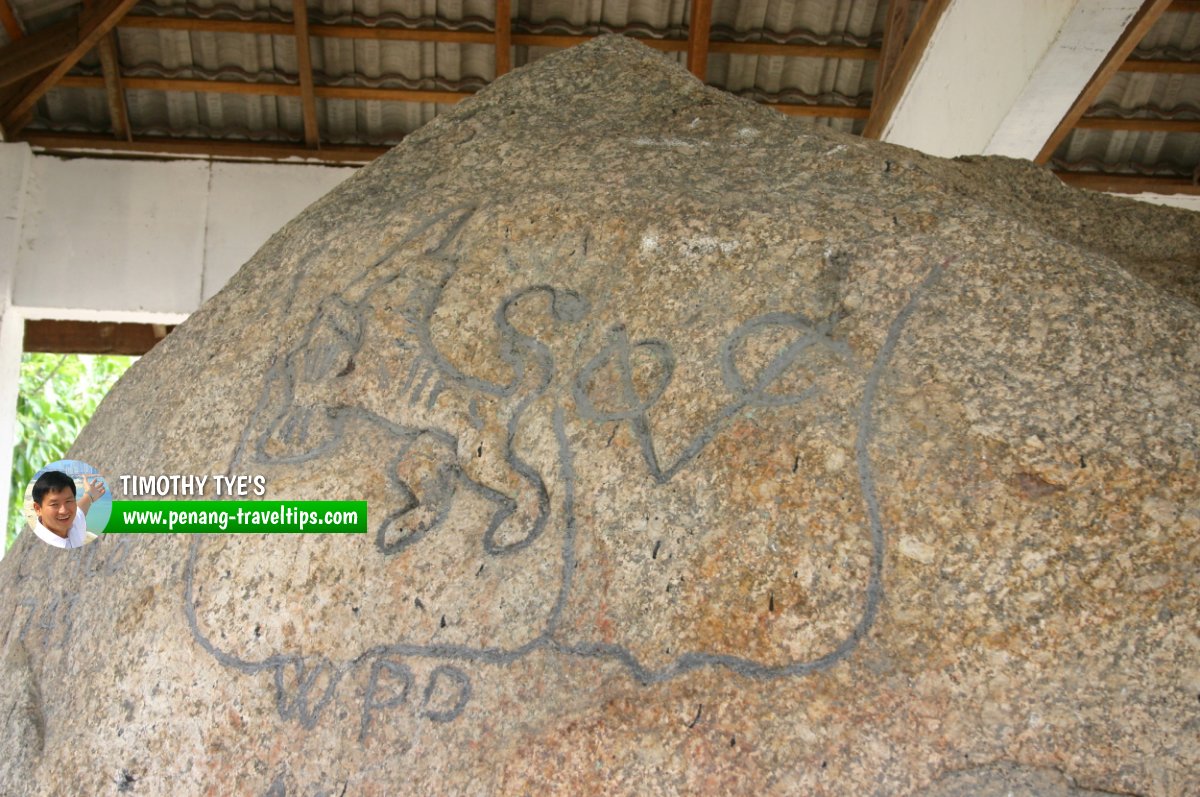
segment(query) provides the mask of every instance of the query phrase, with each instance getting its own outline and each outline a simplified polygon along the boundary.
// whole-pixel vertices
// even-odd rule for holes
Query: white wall
[[[59,318],[89,318],[103,313],[137,314],[149,320],[178,321],[196,309],[201,295],[210,164],[197,161],[150,162],[36,157],[30,178],[28,202],[22,229],[12,301],[30,317]]]
[[[356,170],[352,168],[303,165],[215,163],[206,161],[142,161],[36,156],[33,161],[16,265],[13,302],[28,317],[176,323],[215,293],[273,232]]]
[[[202,300],[206,300],[218,291],[273,233],[353,173],[356,168],[260,164],[212,163],[211,182],[208,194],[208,213],[205,234],[205,265],[202,283]]]

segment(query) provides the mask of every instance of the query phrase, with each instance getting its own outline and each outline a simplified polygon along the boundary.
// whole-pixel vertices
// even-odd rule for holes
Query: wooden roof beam
[[[690,0],[690,15],[688,31],[687,55],[687,65],[690,72],[702,82],[706,80],[708,55],[709,51],[712,13],[712,0]]]
[[[780,44],[769,42],[734,42],[709,40],[708,53],[742,55],[865,60],[879,60],[880,48],[834,45]],[[513,34],[512,40],[514,45],[566,48],[588,41],[595,37],[588,35],[521,34]],[[687,52],[689,43],[685,40],[638,38],[639,42],[651,48],[666,52]]]
[[[1077,123],[1094,103],[1100,93],[1152,27],[1171,4],[1173,0],[1146,0],[1128,23],[1120,37],[1042,147],[1034,159],[1038,164],[1046,164]]]
[[[52,67],[48,67],[40,72],[27,78],[23,81],[5,91],[0,96],[0,120],[8,119],[12,110],[23,97],[36,86],[38,82],[48,75]],[[18,116],[19,124],[11,128],[4,124],[0,124],[7,140],[13,138],[15,133],[32,119],[33,112],[31,108]]]
[[[495,43],[495,77],[500,77],[511,70],[512,25],[512,11],[511,0],[496,0],[495,7]]]
[[[1186,178],[1174,178],[1131,175],[1120,175],[1085,172],[1071,172],[1055,169],[1054,174],[1065,183],[1074,187],[1113,193],[1128,194],[1150,193],[1166,195],[1181,195],[1200,196],[1200,186]]]
[[[32,35],[19,37],[0,50],[0,86],[8,86],[55,65],[69,54],[78,41],[79,30],[77,17],[72,17],[36,32]]]
[[[864,60],[878,60],[881,56],[881,48],[838,45],[777,44],[768,42],[735,42],[709,41],[709,53],[763,56],[796,57],[811,58]]]
[[[870,109],[866,107],[831,105],[819,105],[774,103],[762,102],[763,106],[771,108],[790,116],[825,118],[838,118],[865,119],[869,118]]]
[[[379,41],[424,41],[446,43],[490,45],[496,40],[493,33],[430,29],[415,29],[345,25],[309,24],[309,36],[329,38],[364,39]],[[129,15],[120,24],[121,28],[263,35],[290,36],[295,32],[292,24],[273,22]]]
[[[1200,133],[1200,120],[1137,118],[1105,117],[1084,117],[1075,124],[1075,129],[1085,129],[1115,131],[1159,132],[1172,133]]]
[[[1125,72],[1169,74],[1200,74],[1200,61],[1177,61],[1158,59],[1130,59],[1123,61],[1118,71]]]
[[[249,95],[301,97],[301,88],[294,84],[199,80],[179,78],[151,78],[125,77],[122,86],[127,90],[206,92]],[[412,90],[408,89],[341,86],[316,86],[314,91],[317,98],[347,100],[454,104],[473,95],[468,91]],[[857,106],[762,102],[765,107],[770,107],[788,115],[815,117],[865,119],[869,114],[869,108]],[[63,78],[59,85],[64,88],[102,89],[105,85],[102,77],[70,75]]]
[[[11,42],[16,42],[24,37],[24,32],[19,22],[13,12],[9,0],[0,0],[0,21],[7,33]]]
[[[28,90],[24,92],[8,110],[3,120],[3,127],[9,135],[16,133],[22,126],[39,99],[65,75],[87,51],[95,47],[100,38],[110,31],[139,0],[101,0],[93,8],[84,11],[78,19],[79,25],[78,39],[64,57]]]
[[[175,327],[154,324],[115,322],[95,322],[64,320],[25,320],[23,347],[25,352],[39,352],[69,354],[107,354],[140,356],[145,354]]]
[[[311,148],[319,148],[320,142],[313,77],[306,0],[293,0],[293,23],[303,120],[305,143]]]
[[[36,148],[50,152],[76,152],[83,150],[120,154],[133,157],[198,156],[230,160],[275,161],[289,160],[344,165],[368,162],[388,151],[388,147],[326,145],[319,151],[310,150],[302,145],[153,137],[139,138],[132,142],[115,140],[102,135],[28,133],[22,138]],[[1054,174],[1069,185],[1096,190],[1130,194],[1142,193],[1200,195],[1200,186],[1185,178],[1173,178],[1070,172],[1056,170]]]
[[[203,80],[179,78],[151,78],[127,77],[122,80],[125,90],[199,92],[267,96],[302,97],[302,87],[296,84]],[[416,90],[396,88],[381,88],[342,86],[314,86],[314,96],[321,99],[364,100],[453,104],[473,95],[468,91]],[[59,87],[97,89],[105,87],[103,79],[95,76],[68,75],[60,81]]]
[[[911,4],[910,0],[889,0],[886,15],[880,59],[875,74],[877,93],[884,90],[890,76],[894,70],[907,40],[910,22]]]
[[[160,157],[164,156],[216,158],[226,160],[271,161],[290,161],[346,165],[366,163],[387,152],[391,147],[358,145],[325,145],[318,151],[301,144],[159,137],[138,137],[131,141],[121,141],[103,135],[58,133],[26,132],[20,138],[32,146],[51,153],[88,151],[137,157]]]
[[[906,42],[884,86],[876,91],[871,106],[871,113],[863,133],[864,137],[878,139],[882,138],[925,53],[942,17],[953,0],[928,0],[912,33]]]
[[[120,66],[116,36],[114,31],[110,31],[99,40],[96,48],[101,64],[105,89],[108,101],[114,136],[119,139],[130,140],[132,136],[128,115],[124,89],[120,72]]]
[[[297,84],[274,83],[260,83],[179,78],[151,78],[127,77],[122,80],[126,90],[200,92],[270,96],[301,97],[301,89]],[[59,82],[58,87],[71,88],[99,89],[104,87],[104,79],[98,76],[68,75]]]

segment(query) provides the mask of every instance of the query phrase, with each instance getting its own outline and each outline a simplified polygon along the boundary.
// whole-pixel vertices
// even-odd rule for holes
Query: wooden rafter
[[[1200,0],[1174,0],[1166,11],[1173,13],[1200,13]]]
[[[101,64],[105,89],[108,101],[114,136],[119,139],[131,140],[131,128],[129,122],[125,97],[125,90],[122,82],[116,37],[114,31],[110,31],[99,40],[96,48]]]
[[[0,120],[9,118],[17,103],[43,79],[49,74],[51,68],[46,68],[39,73],[28,77],[24,81],[9,89],[0,100]],[[5,133],[11,135],[15,133],[32,119],[33,109],[28,109],[19,116],[20,124],[10,129],[5,126]]]
[[[375,40],[390,41],[421,41],[463,44],[492,44],[495,36],[491,33],[426,29],[412,29],[343,25],[309,24],[309,34],[313,37]],[[234,33],[253,35],[271,35],[288,36],[294,33],[294,27],[287,23],[130,15],[121,22],[121,28],[187,31],[191,32]]]
[[[1179,61],[1152,59],[1130,59],[1123,62],[1118,71],[1127,72],[1168,74],[1200,74],[1200,61]]]
[[[282,36],[289,36],[294,34],[294,26],[289,23],[233,20],[206,18],[145,16],[130,13],[120,22],[119,27],[123,29],[141,29],[163,31],[209,32],[213,33]],[[310,34],[315,36],[322,26],[310,25]]]
[[[259,83],[177,78],[151,78],[125,77],[122,84],[129,90],[199,92],[296,97],[302,96],[300,86],[295,84],[271,83]],[[103,78],[95,76],[67,75],[57,85],[63,88],[103,88]]]
[[[709,40],[708,53],[765,56],[870,60],[877,60],[880,55],[880,48],[833,45],[778,44],[769,42],[734,42]],[[512,38],[514,45],[566,48],[588,41],[595,37],[587,35],[515,34]],[[688,52],[688,41],[675,39],[647,39],[637,40],[650,48],[666,52]]]
[[[283,83],[260,83],[172,78],[151,78],[125,77],[122,82],[126,90],[201,92],[266,96],[303,97],[301,85]],[[453,104],[471,96],[474,92],[337,86],[314,86],[314,96],[321,99],[364,100]],[[102,89],[104,83],[101,77],[68,75],[58,85],[64,88]]]
[[[1114,175],[1110,174],[1071,172],[1055,170],[1054,174],[1067,185],[1099,191],[1127,194],[1152,193],[1168,195],[1174,194],[1200,196],[1200,186],[1185,178],[1154,177],[1134,175]]]
[[[895,68],[907,38],[911,7],[910,0],[889,0],[879,62],[875,74],[875,84],[881,92]]]
[[[1171,4],[1173,0],[1146,0],[1118,40],[1042,148],[1035,160],[1039,164],[1046,164],[1079,121],[1093,104],[1101,91],[1109,82],[1150,29]]]
[[[690,0],[690,16],[688,28],[687,57],[687,64],[689,71],[701,81],[706,79],[710,40],[712,5],[712,0]]]
[[[512,12],[511,0],[496,0],[495,9],[495,77],[505,74],[511,70],[512,22],[511,16]]]
[[[31,145],[52,153],[90,150],[138,156],[197,156],[236,160],[257,160],[280,161],[292,159],[331,164],[358,164],[368,162],[388,151],[390,147],[349,145],[325,145],[319,150],[313,150],[301,144],[139,136],[132,141],[121,141],[102,135],[86,134],[26,132],[20,138]]]
[[[4,129],[11,135],[19,130],[39,99],[65,75],[87,51],[93,48],[102,36],[110,31],[125,14],[135,5],[138,0],[102,0],[92,8],[82,13],[79,18],[79,30],[77,42],[64,57],[29,89],[20,96],[7,112],[3,120]]]
[[[293,22],[303,120],[305,142],[311,148],[319,148],[320,140],[316,108],[316,97],[314,89],[306,0],[293,0]]]
[[[1153,119],[1149,118],[1089,117],[1085,117],[1076,122],[1075,129],[1087,129],[1113,131],[1162,132],[1173,133],[1200,133],[1200,120]]]
[[[26,320],[22,347],[27,352],[68,353],[95,354],[144,355],[166,335],[175,326],[136,323],[93,322],[57,320]]]
[[[9,0],[0,0],[0,24],[2,24],[12,42],[16,42],[24,37],[24,32],[12,10]]]
[[[779,44],[763,42],[731,42],[709,41],[709,53],[748,55],[863,60],[879,60],[881,53],[880,48],[836,45],[819,45]]]
[[[878,139],[882,136],[898,104],[914,74],[940,20],[952,0],[928,0],[885,85],[876,90],[871,106],[871,113],[863,132],[864,137]]]
[[[70,18],[28,36],[15,40],[0,51],[0,86],[8,86],[53,66],[70,53],[78,39],[78,19]]]
[[[473,95],[472,91],[422,90],[416,90],[389,88],[317,86],[316,91],[317,96],[323,99],[334,99],[372,101],[433,103],[438,104],[455,104]]]
[[[559,48],[563,49],[575,46],[591,40],[594,36],[585,34],[575,35],[561,34],[531,34],[513,33],[512,38],[512,43],[517,46],[529,46]],[[687,40],[659,39],[638,39],[642,44],[662,51],[677,52],[684,52],[687,48]]]

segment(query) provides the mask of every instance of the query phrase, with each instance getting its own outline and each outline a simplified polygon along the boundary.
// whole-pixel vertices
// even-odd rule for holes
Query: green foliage
[[[53,461],[62,459],[106,393],[136,358],[125,356],[99,355],[67,355],[27,353],[22,358],[17,407],[16,442],[13,453],[12,489],[7,521],[6,550],[26,523],[20,509],[25,489],[38,469]]]

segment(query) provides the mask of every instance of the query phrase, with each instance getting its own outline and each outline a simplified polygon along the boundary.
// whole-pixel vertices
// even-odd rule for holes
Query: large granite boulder
[[[1,565],[3,793],[330,795],[422,794],[1179,795],[1200,794],[1200,493],[1197,470],[1200,417],[1200,223],[1195,215],[1071,191],[1035,167],[1007,162],[949,162],[812,127],[705,87],[656,53],[616,37],[572,49],[517,72],[428,125],[289,223],[209,302],[118,383],[70,453],[108,475],[261,474],[275,499],[367,499],[371,532],[364,536],[106,537],[79,552],[53,550],[26,534]]]

